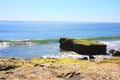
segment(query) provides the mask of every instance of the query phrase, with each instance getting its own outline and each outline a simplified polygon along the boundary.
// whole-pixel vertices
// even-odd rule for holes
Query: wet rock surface
[[[111,56],[120,56],[120,51],[118,50],[111,49],[109,52],[111,54],[113,55]]]

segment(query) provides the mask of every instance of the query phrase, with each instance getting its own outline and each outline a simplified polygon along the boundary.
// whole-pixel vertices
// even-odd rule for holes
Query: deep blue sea
[[[1,21],[0,24],[0,40],[15,40],[32,39],[59,39],[60,37],[64,37],[81,38],[91,37],[108,36],[120,36],[120,23],[89,23],[71,22],[42,22],[36,21],[38,22],[32,21]],[[30,46],[26,45],[13,45],[5,48],[1,48],[0,51],[0,57],[16,57],[23,58],[40,57],[46,55],[55,55],[59,54],[59,43],[55,42],[56,43],[50,43],[38,44],[34,44]]]

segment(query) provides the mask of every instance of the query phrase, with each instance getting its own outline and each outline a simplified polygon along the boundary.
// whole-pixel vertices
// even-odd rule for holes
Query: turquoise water
[[[91,37],[108,36],[120,36],[120,23],[88,23],[70,22],[22,22],[24,21],[20,22],[10,21],[9,22],[1,21],[0,24],[0,40],[14,40],[31,39],[59,39],[61,37],[65,37],[82,38]],[[16,57],[23,58],[40,57],[46,55],[58,55],[59,53],[59,44],[58,42],[54,42],[52,43],[43,43],[28,45],[12,45],[8,47],[0,49],[0,57]]]
[[[13,57],[22,58],[26,58],[41,57],[47,55],[58,55],[59,53],[59,46],[58,45],[60,44],[56,43],[52,43],[38,44],[35,43],[30,46],[31,45],[12,45],[8,47],[4,48],[0,50],[0,57]]]

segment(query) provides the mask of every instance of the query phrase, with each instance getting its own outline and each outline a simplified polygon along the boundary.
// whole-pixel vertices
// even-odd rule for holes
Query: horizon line
[[[115,21],[117,22],[113,21],[57,21],[59,20],[53,21],[51,21],[47,20],[49,21],[45,20],[41,21],[42,20],[0,20],[0,22],[74,22],[87,23],[120,23],[120,22]]]

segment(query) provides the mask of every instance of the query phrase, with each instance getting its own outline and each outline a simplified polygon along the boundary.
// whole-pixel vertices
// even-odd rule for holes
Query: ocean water
[[[64,36],[77,38],[89,37],[102,36],[103,36],[120,35],[120,23],[87,23],[71,22],[17,22],[13,21],[15,22],[10,21],[8,22],[3,21],[1,22],[0,23],[0,37],[1,41],[3,38],[3,40],[8,39],[6,40],[11,39],[9,40],[16,39],[50,39],[64,37]]]
[[[58,39],[61,37],[65,37],[82,38],[91,37],[108,36],[120,36],[120,23],[89,23],[71,22],[38,22],[26,21],[28,22],[20,21],[1,21],[0,24],[0,40],[15,40],[32,39]],[[14,57],[25,58],[40,57],[46,55],[59,55],[59,44],[58,42],[55,42],[51,43],[44,43],[35,44],[35,43],[31,45],[12,45],[4,48],[0,48],[0,57]]]

